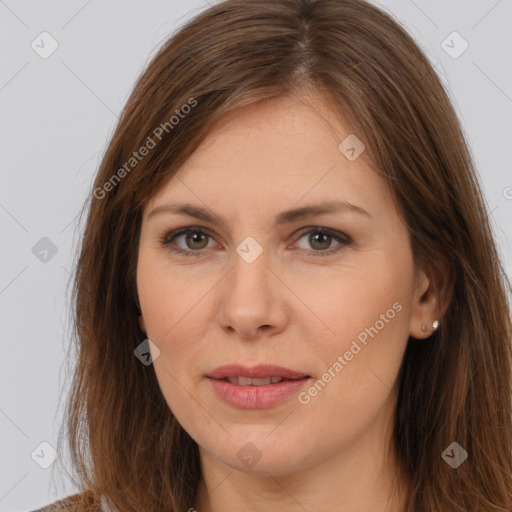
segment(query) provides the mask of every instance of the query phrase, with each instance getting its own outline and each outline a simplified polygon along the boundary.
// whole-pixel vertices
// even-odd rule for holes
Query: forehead
[[[224,162],[245,159],[248,165],[250,158],[254,163],[275,161],[280,163],[289,162],[289,166],[301,167],[300,163],[308,164],[312,159],[318,159],[321,153],[325,153],[326,160],[338,155],[338,144],[350,131],[347,122],[333,111],[322,96],[299,97],[291,95],[258,102],[231,112],[224,116],[215,129],[192,155],[188,163],[193,166],[199,164],[208,167],[208,160],[213,153]]]
[[[275,205],[290,206],[300,201],[305,203],[321,200],[348,200],[359,203],[361,207],[378,211],[390,197],[384,180],[371,168],[371,163],[365,150],[353,161],[339,148],[340,142],[354,137],[341,116],[333,110],[322,97],[310,97],[305,101],[292,95],[256,103],[228,113],[197,149],[150,202],[150,207],[173,200],[187,201],[218,209],[246,211],[250,208],[265,211]]]

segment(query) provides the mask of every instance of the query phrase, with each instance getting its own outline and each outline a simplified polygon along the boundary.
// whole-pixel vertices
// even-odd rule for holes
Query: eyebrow
[[[292,223],[305,218],[321,215],[335,213],[356,213],[367,217],[372,218],[370,214],[362,208],[349,202],[333,200],[326,202],[283,211],[276,215],[274,222],[277,225]],[[220,223],[226,225],[226,220],[204,208],[187,203],[179,204],[171,203],[167,203],[153,209],[148,216],[148,220],[155,215],[167,213],[181,214],[212,223]]]

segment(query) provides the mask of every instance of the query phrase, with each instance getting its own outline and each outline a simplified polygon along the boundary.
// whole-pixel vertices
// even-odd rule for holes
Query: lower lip
[[[208,378],[217,394],[226,402],[236,407],[246,409],[261,409],[271,407],[296,394],[308,381],[310,377],[305,377],[301,379],[283,381],[273,384],[258,386],[247,386],[235,385],[225,381],[211,378]]]

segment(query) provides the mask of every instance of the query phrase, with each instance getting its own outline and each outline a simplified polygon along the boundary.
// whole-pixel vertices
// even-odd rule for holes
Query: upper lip
[[[221,379],[229,377],[233,377],[242,376],[256,378],[275,377],[279,377],[287,379],[298,379],[310,376],[307,374],[279,366],[273,365],[259,365],[251,367],[235,364],[220,366],[206,375],[209,377],[215,379]]]

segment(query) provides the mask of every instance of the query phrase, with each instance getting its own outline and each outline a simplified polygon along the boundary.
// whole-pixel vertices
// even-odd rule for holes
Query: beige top
[[[119,511],[110,501],[106,496],[102,495],[101,498],[101,512],[119,512]]]
[[[32,512],[61,512],[64,510],[64,506],[62,504],[62,499],[53,503],[52,503]],[[106,496],[101,496],[101,507],[98,512],[120,512],[110,501]]]

